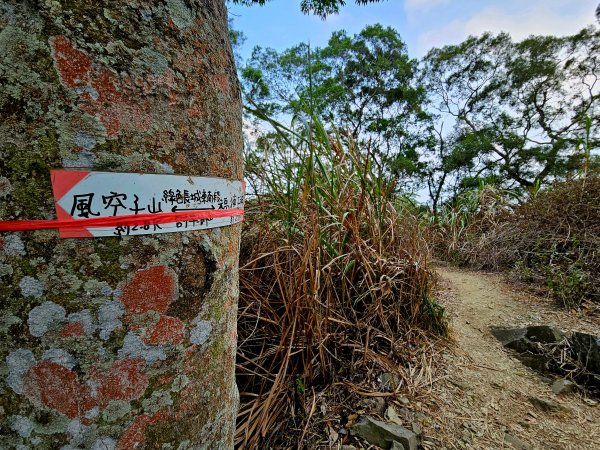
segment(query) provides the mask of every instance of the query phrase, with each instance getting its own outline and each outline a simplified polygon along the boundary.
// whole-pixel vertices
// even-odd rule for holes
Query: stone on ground
[[[572,392],[575,388],[575,383],[569,380],[565,379],[558,379],[552,384],[551,388],[553,392],[557,395],[564,394]]]
[[[517,328],[493,327],[491,329],[492,334],[506,347],[521,353],[534,350],[536,346],[527,337],[527,328]]]
[[[532,447],[528,444],[519,438],[508,433],[505,433],[504,439],[504,443],[505,442],[509,444],[514,448],[518,450],[530,450]]]
[[[561,342],[565,337],[563,333],[555,327],[546,325],[542,325],[538,326],[531,326],[527,327],[526,337],[533,342],[545,344],[556,344]]]
[[[411,431],[398,425],[384,423],[368,416],[363,416],[360,421],[353,426],[352,430],[352,434],[356,435],[364,439],[371,444],[378,446],[385,450],[401,448],[404,450],[417,450],[418,446],[418,442],[417,435]],[[394,442],[402,447],[393,447]]]
[[[578,358],[585,366],[588,371],[598,374],[600,374],[600,337],[585,333],[578,332],[574,332],[571,339],[571,344],[575,354]]]
[[[562,332],[553,326],[544,325],[532,326],[524,328],[491,327],[492,334],[506,347],[521,353],[528,352],[535,352],[539,349],[536,344],[557,344],[563,341],[565,336]]]
[[[565,407],[553,401],[539,398],[537,397],[529,397],[529,401],[533,404],[533,406],[542,411],[547,412],[557,412],[566,411]]]

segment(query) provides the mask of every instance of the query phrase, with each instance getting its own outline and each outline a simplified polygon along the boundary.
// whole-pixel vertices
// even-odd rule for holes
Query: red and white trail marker
[[[76,220],[123,216],[200,211],[239,210],[244,208],[244,191],[243,182],[218,178],[168,175],[59,170],[52,170],[51,177],[58,220]],[[138,225],[60,229],[60,237],[94,237],[151,234],[197,230],[226,226],[240,222],[242,216],[229,216],[150,225],[142,223]]]

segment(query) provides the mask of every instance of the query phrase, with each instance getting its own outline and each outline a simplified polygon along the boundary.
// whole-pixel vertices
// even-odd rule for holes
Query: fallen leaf
[[[344,426],[344,428],[348,429],[351,428],[358,417],[358,414],[352,414],[348,416],[348,418],[347,422]]]

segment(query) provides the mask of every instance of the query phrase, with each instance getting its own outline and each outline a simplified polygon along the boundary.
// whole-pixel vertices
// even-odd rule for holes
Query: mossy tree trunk
[[[0,234],[0,447],[48,449],[151,449],[232,448],[237,402],[234,369],[240,224],[212,230],[118,238],[60,239],[54,230]],[[242,176],[241,108],[240,95],[228,38],[226,9],[223,0],[110,1],[106,0],[0,0],[0,220],[55,218],[49,170],[56,168],[210,176],[239,180]]]

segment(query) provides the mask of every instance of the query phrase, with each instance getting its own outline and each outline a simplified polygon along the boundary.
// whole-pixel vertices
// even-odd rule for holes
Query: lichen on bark
[[[221,229],[136,237],[60,240],[54,230],[0,234],[0,289],[2,300],[0,327],[0,448],[18,448],[232,448],[237,400],[233,375],[236,341],[237,273],[240,225]],[[0,220],[55,218],[49,175],[50,169],[59,168],[213,176],[239,180],[242,176],[241,107],[239,89],[228,40],[226,11],[223,0],[171,0],[159,1],[57,0],[17,1],[1,0],[0,5]]]

